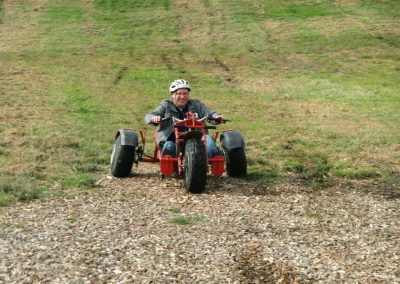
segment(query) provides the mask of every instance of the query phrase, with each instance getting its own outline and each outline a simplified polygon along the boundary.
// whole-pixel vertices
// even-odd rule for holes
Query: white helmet
[[[169,90],[171,94],[172,93],[179,89],[188,89],[190,92],[191,88],[189,82],[185,80],[181,79],[178,79],[174,81],[170,84]]]

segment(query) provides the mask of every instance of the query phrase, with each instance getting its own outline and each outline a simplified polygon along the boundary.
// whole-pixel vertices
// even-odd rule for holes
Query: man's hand
[[[152,123],[155,124],[159,124],[161,120],[161,116],[154,116],[151,120]]]
[[[210,123],[215,124],[219,124],[225,122],[225,119],[224,121],[223,116],[218,114],[219,115],[214,116],[210,114],[207,117],[207,121]]]
[[[223,119],[223,116],[221,115],[217,115],[219,116],[215,117],[215,121],[217,125],[218,124],[222,123]]]

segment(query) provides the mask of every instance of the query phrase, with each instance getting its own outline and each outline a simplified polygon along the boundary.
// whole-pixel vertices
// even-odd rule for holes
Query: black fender
[[[202,136],[202,132],[197,130],[192,130],[187,132],[186,132],[184,136],[184,140],[182,144],[182,151],[184,151],[186,142],[190,139],[200,139],[201,141],[203,134]]]
[[[127,145],[137,147],[139,144],[138,134],[135,131],[127,129],[119,129],[115,137],[115,139],[119,136],[121,136],[121,145]]]
[[[221,134],[220,139],[222,146],[228,150],[229,151],[236,148],[244,148],[245,146],[245,144],[240,132],[231,130],[233,131],[226,131]]]

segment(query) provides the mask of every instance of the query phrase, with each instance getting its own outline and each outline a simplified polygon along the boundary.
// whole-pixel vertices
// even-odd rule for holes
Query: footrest
[[[173,158],[172,156],[166,155],[167,156],[162,156],[162,158],[160,160],[160,166],[161,172],[163,176],[169,176],[173,174],[174,172],[174,163],[176,162],[177,158]]]
[[[225,160],[224,156],[220,155],[216,156],[213,156],[215,157],[209,159],[209,163],[211,164],[211,171],[214,176],[220,176],[223,174],[224,170]]]

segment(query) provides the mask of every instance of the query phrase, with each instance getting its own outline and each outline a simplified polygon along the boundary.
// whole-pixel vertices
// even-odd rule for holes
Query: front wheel
[[[204,191],[206,183],[207,171],[206,153],[204,143],[199,139],[192,138],[188,140],[185,145],[183,164],[184,169],[183,170],[185,184],[185,188],[192,193],[200,193]]]
[[[113,150],[111,157],[111,174],[116,177],[126,177],[130,175],[132,167],[135,157],[135,147],[131,145],[121,145],[121,136],[118,136],[115,142]]]
[[[246,175],[247,173],[247,161],[244,148],[243,147],[231,149],[229,150],[225,147],[223,147],[224,153],[225,153],[226,167],[227,172],[228,176],[232,177],[236,177]]]

